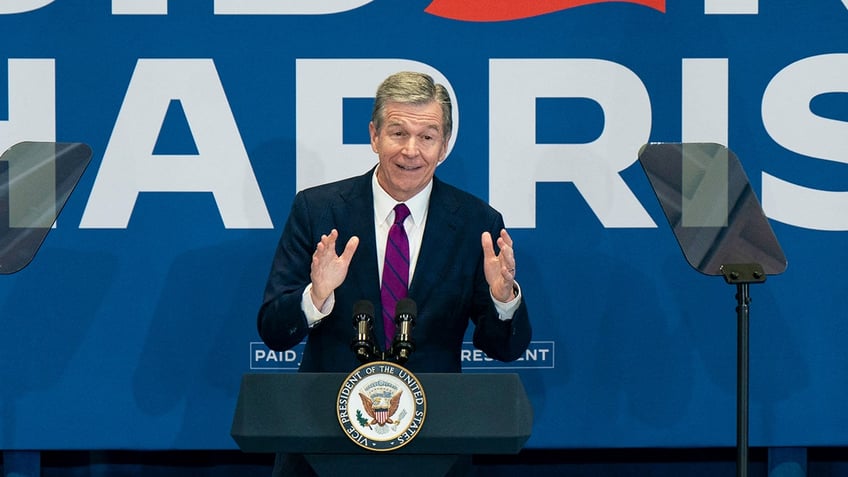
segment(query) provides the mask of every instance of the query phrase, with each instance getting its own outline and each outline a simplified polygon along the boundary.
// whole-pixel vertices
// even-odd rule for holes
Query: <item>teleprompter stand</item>
[[[278,374],[247,374],[243,376],[231,433],[239,448],[244,452],[273,453],[279,452],[303,454],[318,475],[358,475],[402,471],[404,475],[419,476],[444,475],[461,457],[476,454],[518,454],[530,435],[534,413],[521,381],[517,374],[479,374],[437,373],[416,375],[427,395],[426,419],[417,437],[401,448],[386,452],[374,452],[359,447],[346,436],[338,421],[336,402],[340,388],[347,375],[342,373],[282,373]]]
[[[639,159],[686,259],[691,266],[703,274],[723,276],[726,282],[736,286],[737,314],[737,476],[746,477],[748,466],[748,433],[749,335],[750,285],[764,282],[767,275],[781,274],[788,264],[782,250],[735,154],[723,146],[713,143],[655,143],[643,146],[639,154]]]
[[[81,143],[22,142],[12,146],[0,156],[0,162],[4,163],[0,169],[0,274],[5,275],[16,273],[26,267],[33,259],[90,161],[92,154],[90,147]],[[3,451],[3,462],[4,474],[25,477],[36,477],[41,474],[40,451],[27,449],[23,450],[9,449]]]

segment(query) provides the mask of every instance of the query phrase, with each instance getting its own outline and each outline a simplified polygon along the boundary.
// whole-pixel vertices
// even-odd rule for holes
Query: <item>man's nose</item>
[[[408,156],[414,156],[418,155],[419,151],[417,138],[412,136],[408,137],[403,145],[403,153]]]

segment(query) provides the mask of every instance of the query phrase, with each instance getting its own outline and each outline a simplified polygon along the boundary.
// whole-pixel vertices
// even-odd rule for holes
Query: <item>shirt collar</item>
[[[391,224],[393,209],[398,202],[389,195],[379,184],[377,180],[377,170],[379,164],[372,175],[372,188],[374,200],[374,204],[375,220],[379,223],[387,222]],[[417,194],[408,200],[404,202],[410,210],[410,215],[413,223],[419,225],[424,222],[433,185],[432,178],[425,188]]]

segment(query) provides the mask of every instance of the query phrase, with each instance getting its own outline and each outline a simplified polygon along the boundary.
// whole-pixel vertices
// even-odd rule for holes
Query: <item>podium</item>
[[[427,396],[426,418],[418,436],[401,448],[387,452],[375,452],[361,448],[346,436],[338,421],[335,404],[341,386],[347,376],[343,373],[294,373],[290,374],[247,374],[243,376],[231,431],[231,435],[243,452],[272,453],[280,452],[302,454],[319,475],[340,475],[391,469],[402,470],[405,474],[426,476],[444,475],[460,457],[476,454],[517,454],[531,434],[533,410],[518,374],[468,374],[448,373],[416,374]]]

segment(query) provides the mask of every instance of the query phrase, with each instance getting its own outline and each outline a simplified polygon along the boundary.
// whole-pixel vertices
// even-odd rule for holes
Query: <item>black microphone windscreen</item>
[[[374,314],[374,305],[370,301],[366,300],[359,300],[354,304],[353,311],[353,316],[367,315],[370,319]]]
[[[417,317],[417,306],[415,302],[411,299],[407,297],[402,299],[397,302],[396,309],[396,316],[408,315],[414,318]]]

